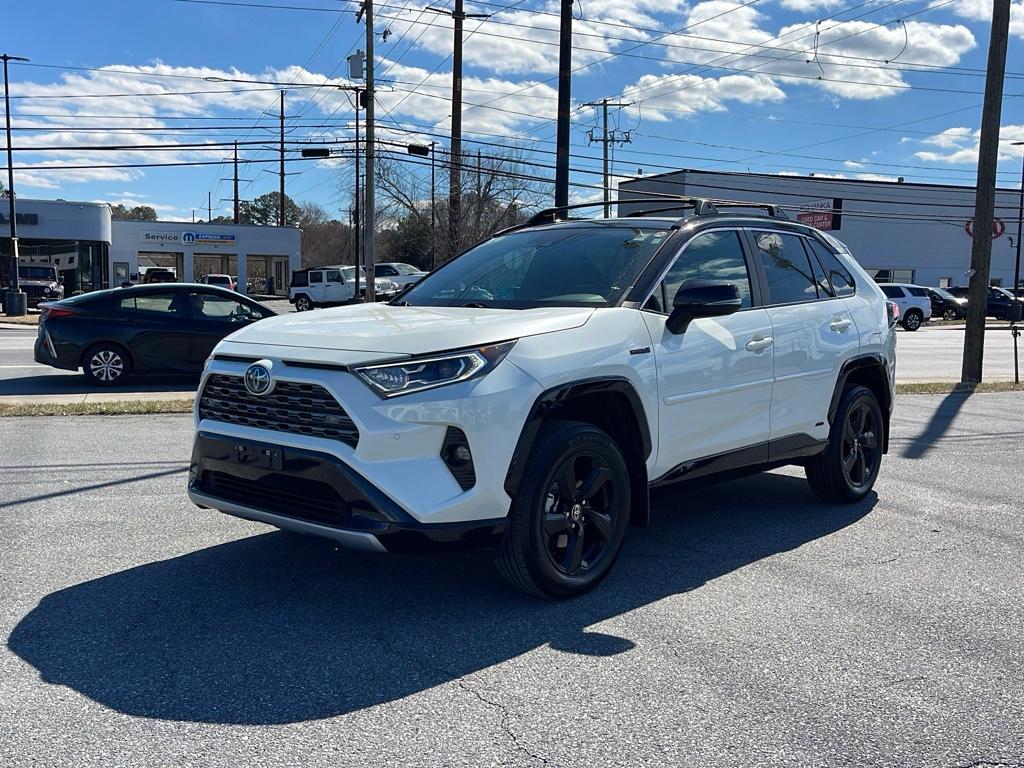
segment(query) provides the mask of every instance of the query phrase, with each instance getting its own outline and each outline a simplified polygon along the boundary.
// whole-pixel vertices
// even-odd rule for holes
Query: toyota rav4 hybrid
[[[764,205],[765,216],[708,200],[644,199],[647,214],[608,219],[563,219],[569,207],[543,211],[525,225],[497,234],[450,261],[390,304],[367,304],[271,318],[241,329],[218,344],[206,365],[195,407],[196,429],[187,492],[196,505],[368,550],[390,552],[466,546],[495,548],[498,568],[510,583],[532,595],[565,598],[593,588],[612,568],[630,525],[649,524],[649,488],[794,464],[803,466],[812,491],[829,503],[857,502],[871,491],[887,448],[895,363],[893,307],[841,243]]]

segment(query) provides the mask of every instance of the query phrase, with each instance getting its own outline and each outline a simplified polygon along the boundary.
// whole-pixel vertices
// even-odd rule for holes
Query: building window
[[[915,270],[911,269],[893,268],[866,268],[866,272],[877,282],[882,283],[915,283],[914,278]]]
[[[945,289],[953,286],[952,278],[948,277],[940,277],[938,287]]]

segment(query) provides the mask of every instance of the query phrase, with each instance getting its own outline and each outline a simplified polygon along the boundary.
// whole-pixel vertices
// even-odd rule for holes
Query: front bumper
[[[455,523],[422,524],[356,471],[330,454],[275,444],[244,442],[201,431],[196,437],[190,467],[188,496],[197,505],[292,531],[329,538],[351,548],[382,552],[406,552],[481,548],[497,545],[506,527],[506,518]]]

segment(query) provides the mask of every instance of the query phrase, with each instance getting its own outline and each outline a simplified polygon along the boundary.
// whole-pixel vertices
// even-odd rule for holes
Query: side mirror
[[[673,302],[673,310],[666,322],[666,327],[672,334],[683,334],[691,321],[698,318],[723,316],[731,314],[739,310],[743,304],[736,284],[699,280],[691,280],[682,284],[675,295]]]

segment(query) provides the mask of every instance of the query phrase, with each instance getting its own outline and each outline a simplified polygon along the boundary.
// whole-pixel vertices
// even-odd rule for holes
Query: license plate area
[[[235,443],[230,455],[232,463],[247,466],[278,471],[283,470],[283,452],[281,448],[259,446],[240,443]]]

